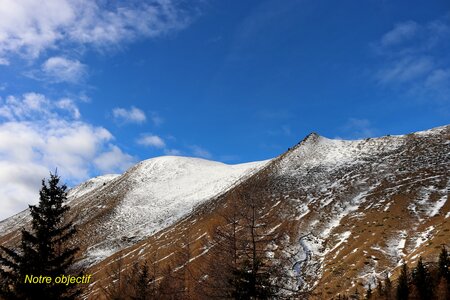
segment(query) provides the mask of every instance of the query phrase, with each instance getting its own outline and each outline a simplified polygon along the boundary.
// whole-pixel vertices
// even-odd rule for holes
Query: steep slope
[[[211,236],[224,209],[232,200],[233,191],[255,187],[265,191],[263,210],[268,218],[288,233],[290,245],[297,254],[293,269],[299,272],[298,284],[310,292],[311,298],[328,299],[340,293],[351,293],[357,288],[361,290],[386,271],[395,275],[402,260],[413,264],[421,254],[425,259],[435,257],[442,243],[450,241],[450,205],[448,201],[450,185],[450,125],[403,136],[393,136],[353,141],[331,140],[315,134],[310,135],[297,145],[219,197],[202,203],[189,215],[163,230],[107,259],[91,268],[97,279],[90,289],[91,297],[100,292],[99,287],[107,285],[105,269],[121,256],[126,266],[137,260],[148,259],[164,266],[176,263],[173,259],[188,240],[192,257],[187,264],[179,265],[176,269],[188,267],[201,273],[195,275],[200,279],[209,274],[202,274],[202,257],[207,253],[211,244]]]
[[[131,168],[122,175],[107,175],[98,177],[81,184],[68,192],[68,202],[71,207],[71,217],[78,226],[79,232],[77,239],[82,250],[79,263],[85,266],[91,265],[140,240],[170,225],[188,213],[198,204],[222,193],[242,178],[249,175],[267,163],[267,161],[235,165],[231,165],[195,158],[168,156],[143,161]],[[4,243],[18,241],[19,232],[17,229],[31,221],[27,209],[19,214],[1,222],[0,227],[0,232],[7,233],[0,236],[0,242]]]
[[[31,217],[28,209],[27,209],[7,219],[0,221],[0,241],[3,243],[7,243],[13,238],[17,239],[19,233],[17,229],[27,225],[31,222]],[[80,199],[86,194],[100,188],[105,185],[110,181],[120,176],[116,174],[108,174],[93,178],[69,190],[67,197],[68,197],[68,201],[71,205],[76,203],[75,199]],[[8,239],[5,238],[7,235]]]
[[[84,244],[88,241],[88,248],[86,252],[85,261],[88,265],[100,261],[119,250],[167,227],[188,213],[197,205],[224,192],[232,186],[235,182],[262,166],[267,162],[259,162],[236,165],[230,165],[196,158],[174,157],[169,156],[151,159],[140,163],[112,182],[109,186],[86,195],[82,201],[78,201],[73,207],[79,214],[77,221],[87,217],[81,215],[86,214],[86,203],[91,201],[95,203],[99,209],[95,214],[95,228],[92,222],[80,221],[86,224],[81,227],[86,234],[81,239]],[[108,212],[103,216],[105,207]],[[112,202],[115,203],[111,209]]]
[[[282,191],[288,191],[286,200],[291,201],[297,212],[291,216],[299,219],[299,232],[311,232],[310,236],[300,241],[301,250],[308,266],[306,273],[310,287],[323,297],[344,291],[348,292],[359,285],[375,284],[375,280],[384,270],[393,271],[403,260],[414,262],[419,253],[425,256],[438,252],[441,243],[450,240],[448,217],[450,206],[448,202],[450,183],[450,131],[448,126],[404,136],[394,136],[356,141],[330,140],[313,134],[287,154],[278,164],[273,177]]]
[[[166,157],[144,161],[120,176],[86,184],[71,191],[72,216],[80,228],[78,241],[83,250],[78,263],[88,266],[95,279],[83,297],[94,300],[110,282],[106,270],[120,258],[126,270],[133,262],[146,259],[158,264],[161,270],[170,265],[176,270],[188,268],[195,278],[208,278],[203,259],[212,247],[211,238],[225,211],[242,190],[259,189],[265,218],[287,234],[286,242],[295,255],[291,270],[298,273],[297,285],[308,291],[313,299],[329,299],[339,293],[351,293],[372,283],[386,271],[395,277],[401,262],[414,263],[421,254],[425,260],[436,257],[441,245],[450,241],[450,125],[412,134],[352,141],[332,140],[312,133],[289,151],[270,161],[232,166],[197,159]],[[0,227],[9,233],[0,237],[0,244],[12,238],[26,219],[25,214],[21,214],[0,223]],[[189,261],[180,264],[175,257],[189,245]]]

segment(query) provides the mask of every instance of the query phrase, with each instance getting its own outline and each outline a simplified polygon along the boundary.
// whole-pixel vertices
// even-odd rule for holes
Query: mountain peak
[[[318,133],[314,132],[312,132],[308,134],[300,143],[309,142],[314,142],[318,141],[321,137]]]

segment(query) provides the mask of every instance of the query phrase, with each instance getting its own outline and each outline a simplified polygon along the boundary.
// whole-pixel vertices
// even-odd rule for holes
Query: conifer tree
[[[438,281],[437,285],[438,291],[440,298],[445,299],[447,299],[450,294],[450,258],[447,249],[443,245],[439,256],[438,265]]]
[[[397,290],[397,300],[408,300],[409,292],[409,286],[408,269],[406,264],[405,262],[402,266],[401,273],[398,279]]]
[[[366,292],[365,299],[371,299],[372,297],[372,290],[371,285],[369,282],[368,288]]]
[[[379,297],[383,296],[384,294],[384,289],[382,283],[379,279],[378,277],[377,280],[377,292]]]
[[[448,252],[445,247],[443,245],[439,256],[438,264],[439,272],[439,277],[443,277],[448,280],[450,280],[450,258]]]
[[[2,292],[6,299],[73,299],[81,292],[70,285],[55,284],[54,280],[57,276],[66,275],[73,263],[78,247],[71,247],[68,243],[77,231],[72,224],[65,219],[70,206],[65,205],[67,186],[59,184],[60,177],[56,174],[51,174],[48,182],[42,179],[39,204],[29,206],[32,221],[31,231],[23,229],[20,247],[18,251],[0,245],[0,264],[7,268],[0,268],[0,274],[7,286]],[[35,284],[25,283],[25,275],[32,276],[48,276],[52,278],[52,284]]]
[[[392,287],[392,283],[389,277],[389,274],[387,273],[385,274],[384,285],[384,293],[386,300],[391,300],[393,298],[392,293],[393,295]]]
[[[359,300],[360,298],[360,294],[358,288],[356,288],[354,293],[353,294],[352,296],[351,294],[352,299]]]
[[[152,273],[146,261],[142,264],[135,262],[126,277],[127,290],[130,290],[129,296],[130,300],[147,300],[154,299],[158,298],[157,292],[157,288],[155,280],[155,274]]]
[[[425,265],[423,264],[422,257],[419,257],[419,259],[416,267],[413,271],[413,281],[418,291],[420,298],[424,300],[433,299],[432,290],[432,284],[429,272]]]

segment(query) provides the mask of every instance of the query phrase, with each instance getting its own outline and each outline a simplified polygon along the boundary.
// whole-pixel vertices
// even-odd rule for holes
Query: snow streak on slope
[[[70,189],[67,196],[69,201],[74,199],[79,198],[92,191],[106,185],[107,183],[120,176],[120,174],[108,174],[100,176],[90,179],[85,182],[80,184],[72,189]]]
[[[306,289],[312,289],[323,276],[340,272],[338,265],[342,263],[341,252],[352,244],[355,249],[368,247],[372,241],[382,239],[384,244],[376,249],[382,253],[377,257],[364,253],[347,254],[346,258],[356,254],[365,257],[375,257],[374,262],[367,262],[360,268],[372,274],[378,268],[378,261],[391,262],[394,268],[402,258],[415,251],[417,247],[413,248],[410,236],[417,236],[410,230],[417,230],[419,224],[423,229],[430,217],[441,215],[447,201],[450,184],[449,169],[444,167],[449,160],[450,146],[447,138],[448,126],[402,136],[392,136],[370,139],[350,141],[328,139],[312,133],[278,160],[275,175],[276,184],[278,192],[274,192],[275,200],[282,198],[291,202],[296,209],[291,218],[299,222],[298,235],[309,234],[298,243],[299,256],[298,260],[303,265],[309,265],[304,274],[309,283]],[[403,223],[396,225],[402,234],[391,230],[386,234],[386,221],[391,226],[393,215],[403,216],[408,210],[412,211]],[[406,231],[410,237],[405,237]]]
[[[128,190],[115,209],[113,217],[102,224],[102,228],[110,233],[105,241],[88,249],[88,263],[101,260],[123,247],[123,241],[137,241],[169,226],[190,212],[199,204],[226,191],[240,179],[249,175],[265,165],[268,161],[250,163],[235,165],[229,165],[197,158],[192,158],[169,156],[164,156],[144,161],[132,168],[123,175],[128,186]]]

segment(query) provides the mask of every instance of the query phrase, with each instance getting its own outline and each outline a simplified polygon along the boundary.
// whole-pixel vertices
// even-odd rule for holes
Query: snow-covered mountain
[[[71,207],[71,212],[80,232],[80,244],[84,250],[83,260],[79,262],[85,265],[91,265],[104,259],[122,249],[169,226],[186,215],[197,205],[219,195],[250,175],[270,161],[266,161],[232,165],[196,158],[169,156],[164,156],[143,161],[131,168],[122,175],[112,174],[97,177],[89,180],[75,187],[68,192],[68,203]],[[0,223],[0,232],[6,232],[11,231],[30,221],[29,212],[26,210]],[[18,237],[18,231],[13,236]]]
[[[237,165],[230,165],[198,159],[178,157],[162,157],[141,162],[120,176],[114,175],[93,179],[73,189],[69,194],[72,215],[80,230],[78,240],[83,251],[79,263],[90,266],[89,270],[97,279],[85,296],[90,297],[101,291],[100,287],[106,278],[105,267],[119,257],[123,258],[126,266],[138,259],[149,259],[165,265],[175,263],[172,259],[186,239],[192,242],[192,257],[188,262],[195,270],[202,270],[200,258],[206,253],[220,212],[229,204],[234,190],[257,187],[263,191],[264,210],[277,227],[284,228],[297,262],[292,266],[296,270],[302,269],[303,288],[319,299],[325,299],[366,286],[388,272],[395,275],[402,260],[413,264],[421,254],[425,259],[435,257],[442,243],[450,242],[450,125],[401,136],[390,136],[351,141],[328,139],[313,133],[285,153],[269,161]],[[17,234],[17,230],[28,218],[20,214],[0,223],[0,242],[12,241]]]
[[[242,179],[256,171],[267,163],[267,161],[233,165],[227,165],[222,163],[196,158],[166,156],[143,161],[130,169],[121,176],[116,177],[101,186],[86,192],[87,188],[83,187],[83,201],[72,200],[72,208],[84,210],[88,202],[94,203],[100,209],[105,208],[109,209],[111,197],[119,199],[112,209],[108,213],[108,217],[102,217],[102,222],[96,222],[95,228],[89,227],[84,231],[97,232],[95,239],[99,242],[90,242],[86,254],[86,259],[89,264],[100,261],[126,246],[130,245],[169,226],[187,214],[197,205],[222,193]],[[74,198],[78,194],[71,193]]]
[[[276,197],[288,202],[296,211],[290,216],[297,219],[298,232],[311,234],[298,242],[301,258],[305,258],[307,284],[321,297],[350,291],[358,286],[367,288],[368,284],[375,286],[377,278],[382,279],[385,272],[395,273],[401,262],[406,261],[415,264],[419,255],[431,258],[438,251],[441,244],[450,242],[450,205],[448,201],[450,189],[450,127],[446,126],[402,136],[388,136],[380,138],[352,141],[332,140],[312,134],[274,163],[272,178]]]

